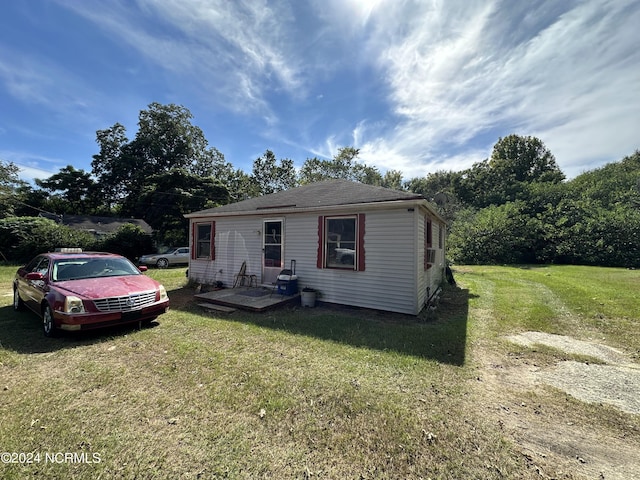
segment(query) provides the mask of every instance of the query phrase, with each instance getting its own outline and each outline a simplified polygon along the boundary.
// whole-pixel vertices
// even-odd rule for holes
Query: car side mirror
[[[35,281],[43,280],[44,279],[44,275],[42,273],[38,272],[31,272],[26,275],[26,279],[28,280]]]
[[[136,267],[138,268],[140,272],[144,272],[148,270],[148,267],[143,265]]]

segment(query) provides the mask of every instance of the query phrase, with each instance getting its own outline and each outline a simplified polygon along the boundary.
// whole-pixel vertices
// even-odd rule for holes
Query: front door
[[[265,220],[263,226],[263,266],[262,283],[267,284],[275,284],[277,276],[283,267],[283,220]]]

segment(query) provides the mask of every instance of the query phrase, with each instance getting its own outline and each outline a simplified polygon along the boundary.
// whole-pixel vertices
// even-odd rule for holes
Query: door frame
[[[263,219],[262,224],[262,241],[261,270],[261,284],[270,284],[275,283],[278,274],[284,267],[284,252],[285,230],[285,222],[283,217],[276,218]],[[266,249],[267,246],[274,247],[278,245],[280,246],[280,264],[267,266]],[[276,222],[280,223],[280,233],[279,244],[276,240],[272,243],[267,241],[267,223],[276,223]]]

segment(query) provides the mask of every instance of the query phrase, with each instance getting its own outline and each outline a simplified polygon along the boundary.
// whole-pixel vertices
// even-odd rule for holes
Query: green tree
[[[188,170],[197,169],[202,159],[208,159],[207,152],[207,142],[201,129],[191,124],[193,116],[187,108],[174,104],[164,105],[154,102],[147,109],[140,112],[138,125],[139,129],[130,148],[135,155],[144,158],[143,171],[138,174],[146,177],[176,168]]]
[[[496,174],[504,184],[511,183],[522,183],[545,182],[557,183],[562,181],[565,177],[558,166],[552,154],[540,139],[530,136],[521,136],[513,134],[504,138],[500,138],[493,148],[489,163],[492,172]]]
[[[460,174],[452,171],[438,171],[429,174],[425,177],[417,177],[413,178],[406,183],[406,188],[410,191],[422,195],[435,206],[439,214],[450,224],[455,220],[457,212],[463,208],[463,203],[459,200],[456,188],[459,180]]]
[[[404,185],[402,172],[398,170],[388,170],[384,175],[380,186],[396,190],[405,190],[405,185]]]
[[[49,209],[57,213],[80,214],[94,214],[97,201],[94,192],[96,185],[90,174],[81,169],[77,171],[73,166],[69,165],[59,170],[59,172],[44,180],[36,179],[34,183],[50,194],[48,203]]]
[[[510,201],[527,198],[529,185],[536,183],[561,183],[565,177],[559,168],[554,157],[541,140],[535,137],[527,136],[510,135],[504,138],[500,138],[494,147],[490,158],[474,164],[471,168],[460,173],[455,185],[456,196],[466,204],[477,208],[481,208],[491,205],[500,205]]]
[[[570,195],[575,198],[588,199],[604,207],[612,207],[618,204],[625,204],[635,206],[640,202],[640,150],[631,155],[625,157],[620,161],[610,163],[579,175],[567,183]]]
[[[226,180],[225,184],[229,192],[230,201],[236,202],[251,198],[258,195],[255,184],[251,176],[240,169],[234,171],[230,177]]]
[[[508,264],[537,262],[535,245],[540,234],[540,222],[536,219],[529,216],[524,212],[526,205],[522,202],[509,202],[499,206],[492,205],[477,211],[470,209],[461,212],[452,229],[448,243],[450,255],[457,263],[486,264],[504,263]]]
[[[102,251],[106,251],[122,255],[134,261],[142,255],[152,251],[153,245],[152,238],[138,226],[131,224],[125,224],[118,229],[114,234],[109,235],[98,242],[97,249]]]
[[[359,150],[352,147],[341,147],[332,160],[321,160],[316,157],[306,160],[300,170],[299,175],[299,184],[305,184],[322,181],[330,179],[345,179],[373,185],[382,185],[383,177],[375,167],[371,167],[357,161]]]
[[[29,184],[23,181],[15,190],[15,195],[14,199],[15,207],[13,211],[15,216],[36,216],[42,213],[48,213],[53,214],[54,212],[49,209],[49,194],[45,191],[41,189],[35,189]]]
[[[195,161],[188,170],[192,174],[203,177],[213,177],[224,183],[225,183],[234,176],[235,170],[232,164],[226,161],[224,156],[219,150],[214,147],[210,147],[201,152]]]
[[[102,199],[110,209],[120,203],[130,191],[132,166],[128,165],[124,151],[129,142],[125,127],[118,122],[110,128],[96,131],[96,140],[100,147],[100,153],[93,155],[92,172],[97,180]]]
[[[15,164],[11,162],[6,163],[0,160],[0,218],[11,215],[16,205],[15,189],[21,184],[18,175],[20,169]]]
[[[136,202],[133,207],[133,216],[143,219],[153,228],[156,242],[163,245],[186,245],[188,238],[188,221],[183,214],[217,206],[228,203],[229,197],[228,190],[212,177],[203,178],[189,173],[183,169],[176,169],[152,176],[136,198]]]
[[[163,105],[155,102],[150,104],[147,110],[142,110],[139,115],[138,131],[132,141],[127,140],[125,128],[118,123],[109,129],[97,131],[97,141],[100,146],[100,153],[93,156],[92,171],[98,182],[105,198],[114,206],[119,206],[120,215],[130,215],[137,201],[137,196],[149,182],[151,177],[176,169],[199,175],[207,175],[218,172],[229,173],[229,167],[221,153],[215,149],[209,148],[201,128],[191,124],[192,114],[187,108],[175,104]]]
[[[85,249],[93,249],[95,242],[95,238],[91,233],[73,229],[42,217],[8,217],[0,220],[0,251],[8,260],[26,262],[37,254],[43,252],[52,251],[56,248],[63,247],[77,247]]]
[[[263,155],[254,161],[251,179],[254,186],[251,196],[264,195],[273,193],[295,187],[297,184],[296,172],[294,166],[293,161],[289,159],[281,159],[279,164],[273,152],[268,149]]]

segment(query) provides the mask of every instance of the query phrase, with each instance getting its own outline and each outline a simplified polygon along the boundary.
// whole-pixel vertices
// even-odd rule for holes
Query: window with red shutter
[[[318,245],[317,268],[330,268],[365,271],[365,250],[364,246],[365,232],[365,214],[334,216],[319,216],[318,221]]]
[[[215,222],[207,222],[205,223],[195,223],[193,229],[193,237],[194,245],[192,249],[192,258],[197,259],[202,259],[215,260]]]

